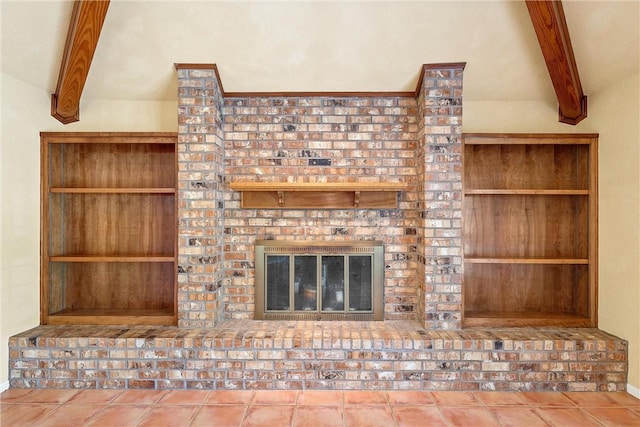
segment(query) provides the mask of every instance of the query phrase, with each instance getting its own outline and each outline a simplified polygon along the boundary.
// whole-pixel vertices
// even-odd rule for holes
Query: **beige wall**
[[[588,118],[576,126],[565,125],[557,122],[557,106],[540,102],[478,102],[464,101],[463,132],[557,132],[561,133],[584,132],[600,133],[599,142],[599,328],[629,341],[629,384],[640,390],[640,169],[640,73],[610,86],[607,90],[589,96]]]
[[[589,101],[589,117],[576,127],[559,124],[555,105],[538,102],[464,102],[463,132],[600,132],[600,328],[629,341],[629,381],[636,389],[640,388],[640,258],[640,188],[639,74],[614,85],[601,93],[591,95]],[[1,205],[0,254],[1,259],[0,292],[0,385],[8,380],[8,364],[7,343],[9,336],[37,325],[39,304],[39,132],[59,130],[70,131],[177,131],[176,103],[170,102],[83,101],[80,123],[63,126],[49,116],[49,94],[3,74],[1,100],[0,201]]]
[[[640,73],[631,78],[620,82],[608,90],[591,97],[589,109],[596,127],[600,134],[599,150],[599,328],[629,341],[629,384],[640,390],[640,120]]]
[[[1,78],[1,105],[0,188],[0,228],[0,344],[0,385],[8,380],[8,354],[7,345],[9,336],[39,325],[39,257],[40,187],[39,131],[177,131],[176,102],[85,101],[81,106],[81,122],[64,126],[50,116],[50,94],[2,73]]]

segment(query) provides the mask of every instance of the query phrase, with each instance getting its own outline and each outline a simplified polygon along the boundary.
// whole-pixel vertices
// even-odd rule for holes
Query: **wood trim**
[[[504,140],[504,143],[513,144],[572,144],[587,145],[600,136],[596,133],[578,133],[555,134],[533,133],[529,134],[511,133],[462,133],[464,144],[470,145],[471,144],[479,145],[484,144],[497,144],[496,140]]]
[[[358,97],[362,98],[367,97],[376,97],[380,98],[389,97],[400,97],[413,98],[416,94],[410,91],[392,92],[325,92],[320,91],[316,92],[228,92],[223,95],[228,98],[248,97],[252,98],[273,97],[330,97],[334,98],[343,97]]]
[[[402,183],[371,183],[367,182],[339,183],[310,183],[306,182],[302,183],[274,182],[234,182],[230,184],[232,190],[239,191],[268,191],[315,192],[338,191],[373,191],[377,192],[394,191],[401,191],[406,189],[406,184]]]
[[[590,187],[589,189],[591,196],[589,202],[589,243],[588,254],[590,262],[589,275],[590,284],[589,305],[591,323],[591,327],[598,327],[598,306],[599,302],[598,293],[598,252],[599,244],[598,240],[599,230],[599,203],[598,184],[599,180],[598,175],[598,164],[599,140],[595,137],[592,142],[589,157],[589,166],[590,172],[589,183]]]
[[[79,106],[82,93],[99,38],[109,5],[109,0],[94,1],[90,0],[77,0],[74,4],[56,89],[55,93],[51,97],[51,115],[62,123],[66,124],[79,121]]]
[[[561,0],[526,0],[528,11],[549,72],[559,105],[559,122],[575,125],[587,117],[587,98],[583,92],[562,5]]]
[[[50,184],[49,175],[49,145],[45,142],[46,138],[41,142],[40,151],[40,213],[40,311],[40,324],[44,325],[48,324],[49,290],[50,271],[48,259],[49,259],[49,232],[50,228],[49,201],[49,195],[48,193]]]

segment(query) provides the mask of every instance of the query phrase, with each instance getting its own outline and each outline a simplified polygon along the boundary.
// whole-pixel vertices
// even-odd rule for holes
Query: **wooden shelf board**
[[[152,263],[175,262],[176,258],[173,256],[160,256],[156,255],[150,256],[112,256],[92,255],[82,256],[78,255],[70,256],[52,256],[49,258],[50,262],[84,262],[89,263],[102,262],[106,263],[123,262],[141,262]]]
[[[51,193],[75,193],[82,194],[97,193],[116,194],[120,193],[143,194],[175,194],[176,192],[175,188],[166,188],[162,187],[152,188],[153,187],[145,188],[118,188],[114,187],[106,188],[80,188],[58,187],[53,187],[49,189]]]
[[[592,134],[558,134],[534,133],[530,134],[510,133],[463,133],[464,144],[471,145],[495,145],[499,144],[520,145],[539,145],[543,144],[548,145],[589,145],[592,141],[598,137],[598,133]]]
[[[580,265],[589,265],[589,259],[583,258],[491,258],[469,257],[465,257],[464,261],[467,263],[482,264],[545,264],[549,265],[554,264],[562,264],[571,265],[575,264]]]
[[[239,191],[283,191],[292,192],[299,191],[306,192],[310,191],[319,192],[350,191],[360,191],[383,192],[404,191],[408,186],[404,183],[364,183],[360,182],[346,183],[295,183],[273,182],[234,182],[230,184],[232,190]]]
[[[133,309],[129,310],[121,309],[67,309],[48,315],[48,324],[53,325],[97,324],[104,325],[110,324],[117,325],[173,325],[176,323],[174,314],[172,310],[149,309]]]
[[[464,195],[546,195],[544,196],[553,195],[585,195],[585,196],[589,195],[589,190],[575,189],[566,190],[556,189],[468,189],[464,191]]]
[[[593,327],[591,321],[588,317],[580,315],[568,313],[546,312],[527,311],[509,312],[490,312],[468,311],[464,313],[464,327],[522,327],[543,326],[566,327]]]

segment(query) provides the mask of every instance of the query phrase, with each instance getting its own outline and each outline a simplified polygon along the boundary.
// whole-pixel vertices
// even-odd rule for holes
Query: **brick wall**
[[[179,186],[180,190],[179,229],[179,299],[180,325],[186,327],[213,326],[222,319],[251,319],[254,311],[254,240],[260,239],[327,240],[383,240],[385,244],[385,320],[418,320],[429,327],[438,329],[459,328],[461,324],[460,264],[461,116],[462,65],[425,66],[418,97],[410,96],[270,96],[224,97],[214,67],[179,66]],[[303,210],[281,209],[240,209],[240,193],[230,191],[229,183],[234,181],[295,182],[401,182],[409,184],[409,189],[401,193],[398,209],[325,209]]]
[[[418,269],[421,296],[420,305],[424,318],[424,327],[434,329],[460,329],[462,320],[462,290],[461,286],[462,246],[462,231],[461,227],[462,207],[462,65],[425,65],[421,89],[418,95],[420,127],[417,154],[420,164],[419,169],[421,185],[418,194],[418,210],[420,221],[418,241]]]
[[[178,69],[178,261],[179,265],[178,280],[178,310],[180,327],[213,327],[222,320],[224,310],[223,299],[224,257],[223,236],[224,152],[222,126],[223,121],[221,88],[214,69],[196,68]]]
[[[416,178],[415,158],[416,112],[416,99],[399,97],[377,98],[292,97],[256,98],[225,98],[224,118],[225,156],[225,174],[227,181],[303,182],[414,182]],[[227,281],[226,294],[226,318],[252,319],[254,284],[254,240],[259,239],[343,241],[348,240],[382,240],[385,244],[385,319],[407,319],[416,317],[416,275],[407,262],[416,243],[416,212],[403,193],[397,209],[323,209],[303,210],[273,209],[240,209],[240,193],[228,191],[225,203],[225,245]]]

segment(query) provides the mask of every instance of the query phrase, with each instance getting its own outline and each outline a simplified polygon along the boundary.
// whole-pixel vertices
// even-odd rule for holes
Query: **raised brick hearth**
[[[362,322],[227,321],[215,328],[207,329],[97,327],[41,326],[11,338],[11,387],[49,388],[264,389],[379,389],[456,390],[621,391],[626,389],[627,342],[595,329],[530,330],[521,329],[438,331],[424,329],[412,321]]]
[[[177,65],[179,85],[178,112],[178,323],[177,327],[40,326],[9,339],[11,387],[96,388],[251,389],[372,389],[625,391],[627,379],[627,342],[596,329],[462,329],[462,78],[463,64],[425,65],[416,94],[367,96],[226,96],[214,66]],[[259,239],[332,241],[382,240],[385,246],[384,322],[254,321],[254,242]],[[395,209],[242,209],[239,193],[231,190],[230,183],[241,181],[282,182],[385,182],[406,184]]]

